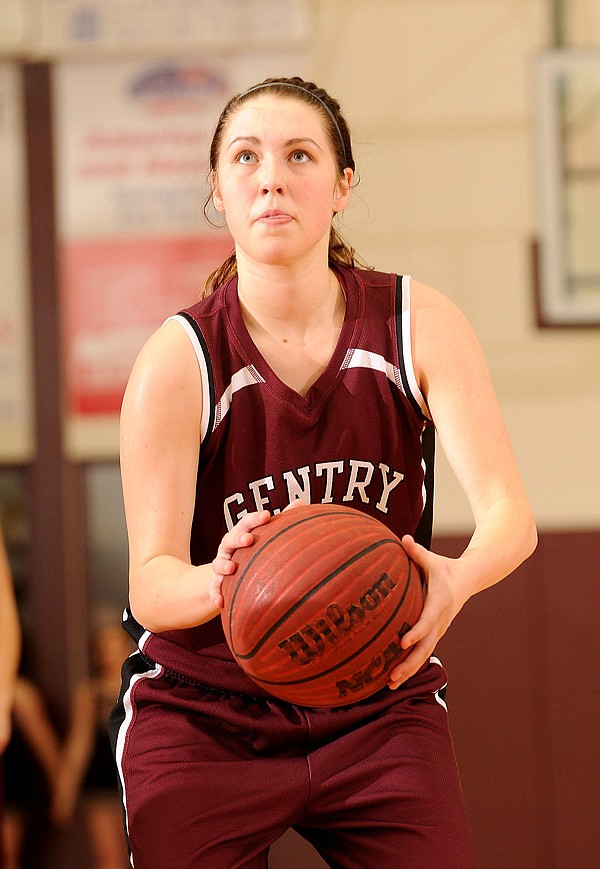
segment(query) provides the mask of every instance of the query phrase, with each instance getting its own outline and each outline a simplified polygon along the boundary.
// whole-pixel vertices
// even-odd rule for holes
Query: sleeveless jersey
[[[236,277],[207,298],[176,315],[196,350],[202,378],[203,410],[196,501],[191,537],[191,563],[208,563],[214,558],[222,536],[246,513],[265,508],[276,514],[297,497],[311,503],[341,503],[376,517],[400,537],[407,532],[428,547],[431,535],[433,467],[433,432],[423,395],[419,390],[412,363],[410,325],[410,278],[345,267],[335,270],[346,297],[346,311],[338,342],[328,365],[303,397],[283,383],[267,365],[246,329],[238,299]],[[243,673],[228,651],[219,617],[197,627],[154,634],[144,630],[127,611],[125,625],[147,657],[171,671],[219,688],[219,661],[229,673],[228,688],[253,695],[260,691]]]

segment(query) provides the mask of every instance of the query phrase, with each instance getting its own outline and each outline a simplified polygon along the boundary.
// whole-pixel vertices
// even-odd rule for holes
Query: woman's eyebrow
[[[256,145],[260,144],[260,139],[254,136],[248,136],[242,135],[238,136],[231,141],[227,147],[228,150],[237,143],[242,142],[246,142],[250,144],[254,144]]]
[[[254,145],[258,145],[262,144],[261,140],[258,137],[250,135],[240,135],[233,139],[227,146],[227,151],[236,144],[243,142]],[[310,137],[295,137],[285,141],[283,144],[284,147],[288,147],[292,145],[296,145],[304,143],[312,143],[319,151],[323,150],[315,140]]]
[[[305,143],[310,143],[314,145],[318,150],[322,151],[322,149],[317,142],[313,139],[309,137],[297,137],[287,140],[284,144],[285,147]]]

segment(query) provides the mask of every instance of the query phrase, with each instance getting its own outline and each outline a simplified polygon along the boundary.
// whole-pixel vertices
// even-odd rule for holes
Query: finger
[[[213,571],[219,575],[230,575],[235,572],[237,565],[233,560],[233,556],[236,550],[250,546],[255,542],[254,529],[270,521],[271,515],[267,510],[251,513],[243,517],[235,527],[224,535],[218,548],[217,554],[212,563]]]
[[[296,498],[288,504],[284,509],[283,512],[290,510],[300,506],[307,506],[307,502],[300,498]]]
[[[400,645],[404,649],[409,649],[426,638],[434,628],[434,621],[423,614],[420,619],[402,636]]]
[[[246,530],[237,525],[233,530],[227,533],[223,538],[219,546],[217,556],[222,559],[230,560],[234,552],[238,549],[250,546],[254,543],[255,539],[254,535],[252,531]]]
[[[428,646],[423,645],[416,646],[403,660],[400,664],[393,668],[389,675],[388,684],[391,690],[395,690],[408,679],[418,671],[429,657],[431,653]]]
[[[236,569],[236,563],[229,557],[225,555],[219,555],[212,561],[212,567],[215,574],[222,576],[227,576],[233,574]]]
[[[238,526],[243,528],[246,530],[251,530],[254,528],[264,524],[271,519],[271,513],[267,510],[263,510],[250,513],[243,517]]]
[[[220,610],[224,605],[224,597],[222,591],[222,587],[224,576],[229,575],[222,573],[222,570],[226,570],[230,564],[235,568],[234,562],[226,562],[217,566],[213,561],[213,575],[210,581],[208,590],[211,603]],[[229,574],[234,570],[228,570]]]
[[[224,605],[224,597],[222,593],[216,589],[211,589],[210,594],[210,598],[213,605],[214,606],[219,609],[223,609]]]
[[[401,542],[403,547],[409,557],[419,565],[423,569],[426,571],[431,559],[431,552],[416,542],[412,536],[408,535],[403,535]]]
[[[242,518],[236,526],[229,532],[224,537],[222,542],[233,551],[238,547],[251,545],[254,541],[253,530],[269,522],[271,518],[271,512],[264,510],[248,514]]]
[[[235,549],[251,546],[254,542],[255,538],[252,532],[239,529],[234,535],[232,531],[231,544],[231,552],[235,551]]]

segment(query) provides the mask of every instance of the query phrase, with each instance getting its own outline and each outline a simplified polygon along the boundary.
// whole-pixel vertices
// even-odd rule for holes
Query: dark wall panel
[[[532,677],[528,666],[530,622],[528,608],[527,571],[522,571],[503,582],[470,599],[454,621],[438,648],[438,653],[449,673],[448,700],[451,729],[454,739],[469,816],[481,866],[490,869],[519,866],[536,867],[542,865],[536,832],[540,815],[535,744],[535,709],[532,700]],[[467,542],[458,540],[444,540],[435,542],[434,549],[445,554],[458,556]]]
[[[512,576],[468,602],[440,644],[439,651],[449,672],[449,703],[452,727],[469,815],[482,869],[506,869],[517,866],[539,869],[589,869],[600,864],[600,784],[597,755],[600,696],[595,686],[600,667],[597,639],[600,629],[599,589],[600,532],[542,533],[536,553]],[[467,541],[447,538],[435,540],[435,550],[457,556]]]
[[[587,532],[574,534],[557,534],[544,537],[540,553],[541,571],[546,580],[545,589],[547,604],[547,654],[549,665],[548,698],[549,716],[547,761],[553,772],[553,789],[556,823],[555,847],[558,867],[600,867],[600,692],[598,686],[600,674],[600,533]]]

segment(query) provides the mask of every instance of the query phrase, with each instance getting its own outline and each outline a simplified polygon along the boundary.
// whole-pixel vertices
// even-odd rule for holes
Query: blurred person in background
[[[21,652],[21,630],[11,571],[2,530],[0,527],[0,694],[0,755],[4,752],[10,738],[12,709],[19,661]]]
[[[12,712],[12,733],[4,755],[5,777],[5,809],[3,821],[3,838],[6,855],[6,869],[17,869],[28,864],[28,854],[45,837],[49,803],[55,786],[59,762],[60,742],[47,708],[42,692],[29,678],[21,674],[16,679]],[[28,835],[35,829],[35,836]]]
[[[2,851],[5,869],[18,869],[22,864],[26,832],[33,821],[41,830],[43,823],[39,809],[48,805],[49,796],[54,786],[59,754],[59,740],[49,716],[42,694],[32,681],[23,675],[23,640],[18,608],[4,537],[0,531],[0,746],[3,770],[4,811],[2,818]]]
[[[121,869],[128,866],[127,850],[122,831],[122,808],[118,792],[117,770],[109,742],[107,720],[119,692],[121,663],[133,649],[131,641],[121,628],[119,619],[107,614],[100,614],[94,631],[93,672],[76,686],[73,697],[69,726],[61,756],[51,814],[53,821],[62,826],[71,822],[78,807],[82,810],[94,857],[94,866],[98,869]]]
[[[12,711],[21,646],[21,631],[11,572],[2,530],[0,527],[0,756],[2,756],[9,742],[12,728]],[[3,802],[2,768],[0,766],[0,810]],[[0,866],[4,866],[4,849],[0,847]]]

